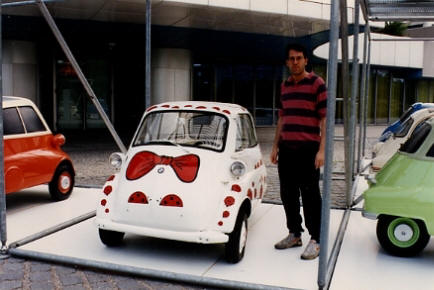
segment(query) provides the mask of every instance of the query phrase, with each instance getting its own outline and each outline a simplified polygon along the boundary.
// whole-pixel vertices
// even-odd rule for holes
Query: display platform
[[[274,243],[286,235],[284,214],[283,207],[278,205],[262,204],[249,220],[249,235],[244,259],[239,264],[229,264],[223,259],[224,245],[204,245],[157,239],[126,234],[123,246],[116,248],[108,248],[100,242],[97,228],[94,224],[93,218],[17,248],[23,251],[27,250],[42,253],[141,268],[197,276],[203,278],[219,279],[274,286],[302,289],[317,289],[318,259],[311,261],[306,261],[299,259],[304,247],[282,250],[274,250]],[[15,238],[21,238],[26,235],[35,233],[39,230],[57,223],[54,219],[58,220],[73,217],[72,210],[76,216],[95,208],[97,189],[74,189],[74,196],[69,200],[59,203],[43,203],[37,206],[8,214],[8,233]],[[334,240],[343,212],[335,210],[331,215],[331,231],[330,238]],[[304,233],[303,238],[304,245],[308,244],[308,234]]]
[[[407,258],[391,256],[382,249],[376,238],[376,221],[367,219],[361,216],[361,212],[353,211],[351,215],[331,284],[330,289],[341,290],[341,289],[364,290],[368,289],[389,290],[395,289],[404,290],[412,290],[417,289],[430,290],[434,290],[434,240],[432,237],[430,242],[424,250],[419,256]]]
[[[47,185],[40,185],[15,193],[8,194],[6,197],[7,215],[7,239],[9,244],[23,238],[72,219],[95,210],[97,203],[97,196],[101,189],[97,188],[85,188],[75,187],[70,197],[63,201],[56,202],[51,200]]]
[[[303,236],[303,247],[276,251],[273,246],[275,242],[286,235],[283,206],[263,203],[249,220],[249,235],[244,259],[239,264],[228,264],[223,260],[224,245],[202,245],[150,238],[127,234],[123,246],[116,248],[108,248],[100,242],[97,229],[92,218],[27,244],[19,247],[20,251],[74,258],[81,261],[92,261],[114,265],[118,268],[131,267],[161,273],[161,277],[167,277],[163,273],[173,273],[181,275],[189,275],[203,280],[212,279],[299,289],[318,289],[317,282],[318,260],[310,261],[301,260],[300,256],[309,238],[307,232]],[[383,251],[378,243],[375,233],[376,222],[362,217],[360,211],[352,211],[332,280],[329,289],[434,289],[434,238],[420,256],[409,258],[401,258],[390,256]],[[7,230],[9,243],[94,210],[97,200],[99,189],[75,188],[71,198],[62,202],[50,202],[47,189],[42,186],[24,191],[22,196],[15,196],[7,201]],[[331,210],[330,221],[330,249],[333,244],[343,214],[343,210]]]

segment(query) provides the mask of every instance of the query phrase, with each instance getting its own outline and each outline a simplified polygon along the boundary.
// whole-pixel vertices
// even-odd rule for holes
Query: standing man
[[[323,79],[312,72],[306,72],[306,66],[308,61],[306,48],[297,44],[292,44],[287,47],[286,54],[286,64],[290,71],[290,77],[281,84],[281,92],[279,117],[270,159],[273,164],[277,163],[280,182],[281,198],[285,212],[289,235],[274,245],[276,249],[283,249],[302,246],[301,234],[303,230],[302,225],[302,218],[300,214],[300,193],[302,198],[305,224],[311,237],[309,242],[301,256],[302,259],[315,259],[319,254],[321,211],[321,196],[319,186],[320,167],[324,165],[325,134],[326,118],[326,102],[327,96],[325,83]]]

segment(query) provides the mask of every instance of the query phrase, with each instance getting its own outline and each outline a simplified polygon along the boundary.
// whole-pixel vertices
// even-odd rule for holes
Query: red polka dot
[[[224,201],[225,205],[229,207],[230,206],[231,206],[235,203],[235,199],[231,196],[227,196]]]
[[[104,198],[102,201],[101,199],[101,205],[104,206],[105,206],[107,202]]]
[[[224,211],[222,215],[224,219],[225,218],[226,218],[230,216],[230,215],[229,211]]]
[[[108,195],[112,192],[112,186],[106,186],[103,191],[104,191],[105,194]]]
[[[222,220],[221,222],[220,220],[218,223],[219,226],[222,226],[223,224]]]
[[[151,107],[150,107],[146,110],[147,112],[152,110],[158,107],[159,106],[153,106]]]
[[[253,194],[251,189],[248,189],[247,195],[251,201],[252,198],[253,200]]]
[[[109,213],[109,209],[107,209],[109,208],[105,209],[105,213]]]
[[[233,186],[232,184],[231,190],[237,192],[241,192],[241,188],[238,184],[234,184]]]

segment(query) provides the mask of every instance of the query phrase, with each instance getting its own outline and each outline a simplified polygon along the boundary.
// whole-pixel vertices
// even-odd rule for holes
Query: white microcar
[[[233,104],[189,101],[164,103],[148,108],[143,117],[126,154],[113,153],[110,158],[111,165],[117,169],[117,173],[109,178],[103,187],[97,209],[96,223],[102,243],[108,246],[115,246],[121,243],[125,233],[129,233],[151,237],[205,244],[225,243],[225,257],[228,262],[235,263],[242,259],[247,239],[247,219],[259,205],[266,190],[266,169],[257,140],[253,119],[250,113],[243,107]]]

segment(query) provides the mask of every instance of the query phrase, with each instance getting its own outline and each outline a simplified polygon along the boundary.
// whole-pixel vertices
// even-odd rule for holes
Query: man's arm
[[[325,155],[324,151],[325,153],[326,134],[326,117],[325,117],[320,120],[320,132],[321,136],[319,149],[316,155],[315,162],[315,168],[317,168],[317,169],[324,165]]]
[[[277,164],[278,156],[278,152],[279,148],[278,148],[280,137],[281,132],[282,128],[282,117],[279,116],[277,126],[276,128],[274,140],[271,153],[270,155],[270,159],[273,164]]]

